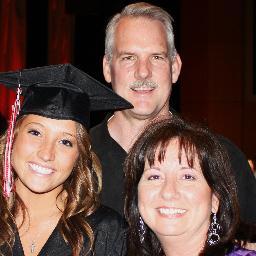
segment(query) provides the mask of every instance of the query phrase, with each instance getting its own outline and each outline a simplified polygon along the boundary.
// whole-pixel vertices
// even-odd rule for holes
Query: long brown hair
[[[58,224],[61,233],[65,241],[72,248],[72,255],[78,255],[82,252],[86,255],[92,250],[94,239],[94,235],[92,230],[85,217],[87,217],[95,211],[99,205],[99,194],[101,190],[101,169],[99,161],[97,157],[91,149],[91,145],[88,133],[82,125],[77,123],[77,136],[79,155],[78,159],[70,175],[63,185],[63,189],[57,197],[61,196],[64,190],[67,194],[66,201],[62,216]],[[26,209],[24,204],[16,192],[12,192],[11,198],[6,198],[3,194],[3,189],[0,185],[0,231],[0,247],[11,252],[15,239],[16,226],[15,225],[15,218],[17,215],[19,209],[21,209],[23,214],[23,220],[24,218]],[[3,180],[3,158],[6,141],[6,132],[0,139],[0,179]],[[14,136],[16,136],[25,117],[24,116],[18,120],[15,127]],[[88,236],[89,242],[87,247],[83,249],[84,235]]]

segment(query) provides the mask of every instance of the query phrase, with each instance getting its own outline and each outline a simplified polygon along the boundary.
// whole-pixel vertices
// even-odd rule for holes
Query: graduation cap
[[[120,110],[134,107],[130,103],[115,93],[109,88],[82,71],[70,64],[60,64],[34,68],[11,72],[4,72],[0,73],[0,83],[3,83],[6,87],[17,88],[19,83],[23,91],[24,99],[19,116],[19,117],[25,114],[36,114],[50,118],[72,120],[79,122],[89,129],[90,112],[98,110]]]
[[[27,114],[35,114],[49,118],[65,120],[73,120],[84,125],[88,130],[89,126],[90,112],[97,110],[119,110],[134,107],[128,102],[116,94],[110,89],[93,78],[84,72],[69,64],[62,64],[58,65],[53,65],[11,72],[4,72],[0,73],[0,82],[8,87],[17,89],[17,97],[15,103],[12,107],[12,116],[8,127],[7,140],[4,159],[4,171],[3,178],[4,182],[3,189],[5,196],[9,196],[13,188],[13,178],[11,166],[11,153],[13,141],[13,132],[16,119]],[[20,107],[20,94],[23,90],[24,100]]]

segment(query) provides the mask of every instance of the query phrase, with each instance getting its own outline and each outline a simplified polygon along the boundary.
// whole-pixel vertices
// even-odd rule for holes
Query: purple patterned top
[[[237,247],[230,253],[226,255],[229,256],[256,256],[256,251],[246,249]]]

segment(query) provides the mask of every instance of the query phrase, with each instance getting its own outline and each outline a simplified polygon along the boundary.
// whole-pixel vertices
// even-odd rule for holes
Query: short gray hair
[[[117,25],[122,18],[127,17],[133,17],[135,18],[142,17],[146,18],[150,20],[156,20],[160,21],[163,25],[165,29],[167,37],[168,50],[169,56],[172,59],[176,55],[176,51],[174,41],[174,36],[172,23],[173,19],[169,13],[160,7],[152,5],[148,3],[142,2],[131,4],[123,8],[121,12],[114,15],[107,25],[106,29],[105,46],[105,54],[108,60],[112,59],[114,44],[114,37]]]

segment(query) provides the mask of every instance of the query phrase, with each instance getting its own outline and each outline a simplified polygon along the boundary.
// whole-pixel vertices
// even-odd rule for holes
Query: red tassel
[[[5,197],[9,197],[12,190],[13,190],[14,182],[12,169],[11,164],[11,154],[14,136],[14,128],[16,121],[17,115],[19,114],[20,108],[20,96],[22,91],[20,85],[20,84],[18,85],[15,103],[12,106],[12,113],[7,132],[7,140],[5,150],[4,162],[3,171],[3,192]]]

